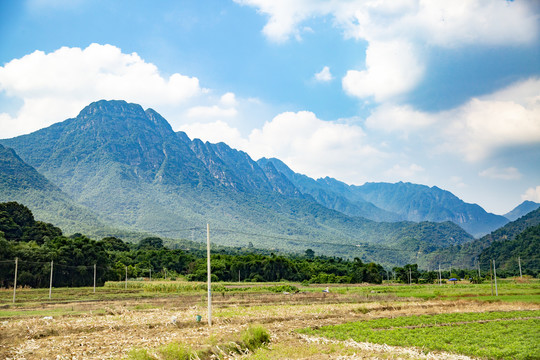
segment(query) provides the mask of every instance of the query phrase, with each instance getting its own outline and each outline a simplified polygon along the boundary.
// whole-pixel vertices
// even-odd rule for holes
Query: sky
[[[156,1],[130,0],[0,0],[0,139],[29,133],[75,116],[88,104],[101,99],[123,99],[160,112],[176,131],[185,131],[190,138],[223,143],[248,153],[253,159],[277,157],[297,172],[316,178],[329,176],[350,184],[362,185],[366,182],[409,182],[444,188],[464,200],[497,214],[506,213],[525,200],[540,202],[540,3],[534,0],[325,0],[169,0]]]

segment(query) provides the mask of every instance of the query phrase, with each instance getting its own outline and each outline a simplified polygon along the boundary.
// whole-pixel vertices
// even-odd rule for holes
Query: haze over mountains
[[[224,245],[246,247],[250,243],[258,247],[301,252],[311,248],[319,254],[336,255],[350,258],[356,256],[386,264],[404,264],[439,249],[472,241],[474,236],[483,235],[508,223],[508,218],[488,213],[478,205],[465,203],[449,192],[438,188],[406,183],[370,183],[360,186],[352,186],[330,178],[316,180],[294,172],[278,159],[262,159],[255,161],[243,152],[235,150],[223,143],[213,144],[191,139],[183,132],[175,133],[167,121],[152,109],[144,110],[141,106],[120,101],[99,101],[89,105],[76,117],[24,136],[1,140],[1,144],[14,150],[1,147],[0,201],[19,200],[32,209],[38,217],[74,231],[76,227],[98,237],[108,231],[140,231],[172,238],[188,238],[209,222],[214,230],[213,240]],[[525,203],[509,214],[514,217],[540,204]]]

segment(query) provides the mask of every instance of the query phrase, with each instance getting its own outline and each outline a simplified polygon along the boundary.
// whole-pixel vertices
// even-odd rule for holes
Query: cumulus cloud
[[[424,172],[426,170],[421,166],[417,164],[413,163],[412,164],[404,165],[400,164],[396,164],[391,168],[385,171],[385,174],[387,178],[395,179],[399,179],[407,181],[409,180],[418,181],[419,177],[419,174]]]
[[[477,161],[485,158],[498,149],[515,146],[540,144],[540,78],[533,78],[513,85],[496,93],[479,98],[475,98],[459,108],[446,113],[441,117],[446,117],[450,123],[444,133],[450,141],[445,142],[446,147],[454,151],[461,151],[469,161]]]
[[[425,146],[433,151],[457,154],[461,154],[468,162],[477,162],[485,159],[498,151],[513,147],[540,144],[540,78],[531,78],[511,85],[497,92],[481,97],[471,99],[466,103],[456,108],[435,113],[422,112],[407,105],[384,104],[375,109],[365,122],[367,128],[387,132],[397,132],[406,137],[410,134],[420,135]],[[484,176],[493,175],[493,172],[486,172]]]
[[[479,173],[480,176],[489,178],[493,179],[512,180],[521,179],[522,175],[517,168],[513,167],[501,168],[495,167],[491,167],[484,170]]]
[[[540,186],[535,186],[537,187],[532,187],[530,188],[521,196],[523,201],[528,200],[540,203]]]
[[[416,110],[408,105],[398,105],[386,104],[380,106],[374,110],[366,120],[366,125],[368,128],[392,132],[396,131],[407,134],[432,125],[436,120],[432,115]]]
[[[32,131],[76,115],[80,109],[89,103],[101,99],[121,99],[153,107],[181,104],[205,92],[200,86],[197,78],[176,73],[166,77],[160,74],[156,66],[141,59],[136,53],[124,54],[117,46],[92,44],[84,49],[63,47],[51,53],[36,51],[19,59],[15,59],[0,68],[0,88],[7,96],[22,99],[24,104],[15,115],[0,114],[0,131],[4,137],[14,136]]]
[[[186,132],[190,138],[196,138],[213,143],[225,142],[230,146],[234,148],[244,148],[246,140],[241,135],[240,131],[221,120],[219,120],[214,122],[204,123],[199,122],[181,125],[178,130]]]
[[[376,41],[370,43],[366,51],[366,70],[349,70],[342,81],[343,88],[347,94],[361,98],[373,96],[378,103],[398,95],[405,93],[414,88],[421,78],[425,69],[417,57],[416,53],[411,43],[400,41],[380,42]]]
[[[269,157],[278,157],[298,171],[315,177],[326,176],[335,176],[346,181],[357,182],[361,179],[367,179],[366,173],[373,164],[379,161],[384,154],[367,143],[364,132],[360,127],[343,123],[319,120],[314,113],[306,111],[299,112],[287,112],[279,114],[261,128],[252,131],[245,149],[248,153],[256,158],[264,156]]]
[[[366,54],[366,69],[350,69],[342,81],[344,91],[350,95],[361,98],[373,97],[377,102],[406,93],[415,87],[423,77],[425,60],[417,48],[427,46],[434,46],[452,48],[468,45],[502,45],[531,44],[538,35],[538,24],[532,1],[515,1],[471,0],[466,1],[380,0],[325,1],[321,0],[234,0],[238,3],[255,7],[259,12],[268,16],[268,21],[262,31],[271,41],[282,42],[287,41],[291,36],[299,39],[302,22],[318,17],[332,17],[335,25],[343,30],[344,37],[368,41],[368,48]]]
[[[333,77],[328,66],[324,66],[322,70],[314,75],[315,80],[316,80],[320,82],[328,82],[334,79],[333,78]]]

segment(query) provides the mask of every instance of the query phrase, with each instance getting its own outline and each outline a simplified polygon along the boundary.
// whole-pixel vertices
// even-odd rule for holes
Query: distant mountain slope
[[[525,215],[539,208],[540,208],[540,204],[532,201],[526,200],[504,216],[511,221],[513,221],[519,218],[520,217]]]
[[[84,231],[88,233],[101,232],[107,228],[92,212],[77,204],[67,195],[19,157],[14,150],[0,145],[0,202],[17,202],[27,205],[39,220],[57,224],[64,232],[71,233]]]
[[[415,258],[419,252],[471,241],[471,236],[452,223],[413,223],[409,222],[379,223],[359,217],[350,217],[340,212],[324,207],[302,192],[272,164],[258,164],[245,153],[232,149],[224,144],[212,144],[190,139],[183,133],[175,133],[167,122],[155,111],[121,101],[99,101],[89,105],[75,118],[28,135],[0,141],[16,149],[20,156],[44,174],[73,198],[115,225],[127,230],[144,231],[167,237],[189,237],[192,228],[200,228],[209,222],[213,230],[212,241],[225,245],[244,246],[251,241],[255,246],[302,252],[311,247],[319,254],[337,255],[349,258],[356,256],[389,264],[403,264]],[[410,250],[389,255],[384,247],[403,248],[405,241]]]
[[[444,267],[453,266],[465,268],[476,266],[477,258],[482,252],[496,242],[503,242],[513,240],[526,229],[540,224],[540,209],[537,209],[518,219],[509,223],[504,226],[481,238],[465,244],[461,244],[442,249],[437,250],[423,258],[421,262],[423,267],[435,269],[440,264]],[[484,262],[480,264],[483,268],[489,269],[489,264]]]
[[[404,219],[398,215],[381,209],[353,193],[348,185],[332,179],[333,183],[329,185],[330,178],[315,180],[305,175],[296,173],[280,160],[275,158],[268,159],[263,158],[258,161],[259,165],[264,166],[271,164],[280,172],[288,178],[300,192],[309,195],[319,203],[327,207],[351,216],[358,216],[377,221],[399,221]]]
[[[506,224],[509,221],[505,217],[488,213],[478,205],[466,203],[451,193],[436,187],[399,182],[395,184],[383,183],[367,183],[358,187],[354,187],[356,192],[360,194],[364,199],[383,209],[402,215],[405,220],[416,221],[451,221],[459,225],[474,236],[481,236]]]
[[[351,216],[360,216],[377,221],[398,221],[405,220],[417,222],[426,221],[442,222],[449,221],[453,222],[475,236],[481,236],[509,222],[505,217],[488,213],[476,204],[469,204],[464,202],[451,193],[440,188],[401,182],[395,184],[385,183],[367,183],[361,186],[349,185],[335,179],[327,177],[315,180],[304,175],[296,173],[278,159],[263,159],[258,160],[260,164],[271,163],[282,173],[302,192],[310,195],[318,202],[327,207],[344,213]]]

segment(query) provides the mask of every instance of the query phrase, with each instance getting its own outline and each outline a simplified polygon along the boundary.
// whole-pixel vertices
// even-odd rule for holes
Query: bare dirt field
[[[5,316],[0,319],[0,359],[120,359],[127,356],[133,349],[154,349],[177,341],[197,348],[212,343],[222,343],[238,334],[250,324],[260,324],[271,333],[271,342],[269,346],[256,354],[246,354],[241,356],[254,358],[329,359],[339,358],[346,359],[469,359],[464,356],[433,352],[429,353],[416,349],[364,343],[335,341],[298,334],[296,329],[384,317],[457,312],[472,312],[526,310],[540,309],[539,304],[532,302],[482,302],[474,299],[446,300],[425,300],[410,298],[397,298],[385,295],[375,295],[368,298],[354,293],[334,293],[309,292],[296,294],[242,293],[238,294],[216,294],[213,299],[212,327],[208,326],[206,296],[201,294],[97,301],[30,304],[17,307],[18,314],[29,314],[29,316]],[[202,315],[202,321],[196,322],[196,315]]]

